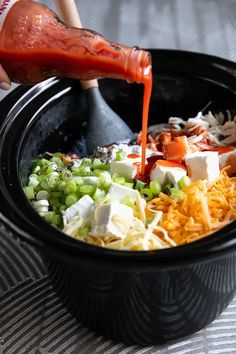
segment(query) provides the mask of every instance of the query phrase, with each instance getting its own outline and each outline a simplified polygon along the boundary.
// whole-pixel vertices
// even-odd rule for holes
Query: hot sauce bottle
[[[0,21],[2,25],[0,36],[0,61],[9,76],[13,81],[21,83],[36,83],[53,76],[60,76],[76,78],[82,80],[87,80],[102,77],[107,77],[124,79],[130,82],[144,83],[146,77],[151,75],[151,60],[150,55],[147,51],[141,50],[135,47],[133,48],[110,42],[101,35],[91,30],[74,28],[66,25],[47,7],[34,1],[26,0],[0,0]]]
[[[141,175],[145,176],[147,130],[149,105],[152,87],[152,74],[151,57],[149,53],[136,47],[132,48],[111,42],[98,33],[87,29],[80,29],[68,26],[59,19],[54,12],[42,4],[29,0],[0,0],[0,61],[11,80],[19,83],[28,84],[36,83],[53,76],[71,77],[81,80],[89,80],[104,77],[116,78],[144,84],[144,93],[142,123],[142,154]]]

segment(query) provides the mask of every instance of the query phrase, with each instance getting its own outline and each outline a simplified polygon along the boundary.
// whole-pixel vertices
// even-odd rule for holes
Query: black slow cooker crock
[[[19,242],[28,242],[38,248],[44,260],[53,284],[58,295],[74,316],[86,326],[107,337],[130,344],[139,344],[144,345],[162,343],[181,338],[201,329],[217,317],[234,297],[236,290],[236,256],[235,222],[206,238],[188,245],[160,251],[138,252],[117,251],[100,248],[86,244],[69,237],[47,224],[33,209],[22,191],[22,185],[26,182],[30,169],[32,159],[39,154],[49,151],[77,152],[83,150],[83,132],[86,126],[87,105],[79,82],[67,79],[53,78],[34,86],[17,88],[2,101],[0,112],[0,196],[1,200],[0,213],[0,220]],[[224,112],[236,109],[236,64],[214,57],[194,53],[166,50],[152,50],[154,82],[150,111],[150,125],[167,121],[169,116],[192,117],[200,111]],[[100,88],[103,96],[113,110],[123,117],[134,131],[139,131],[141,127],[142,95],[143,91],[142,85],[128,84],[122,81],[105,79],[100,81]]]

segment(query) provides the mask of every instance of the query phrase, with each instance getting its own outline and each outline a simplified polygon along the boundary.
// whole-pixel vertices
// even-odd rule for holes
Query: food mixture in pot
[[[61,153],[48,154],[34,161],[28,183],[24,188],[25,193],[36,211],[48,222],[70,236],[82,241],[98,246],[120,250],[150,250],[167,248],[185,244],[202,238],[223,227],[235,219],[236,215],[236,134],[236,119],[228,112],[227,119],[222,114],[214,115],[210,112],[204,116],[201,112],[195,117],[187,120],[171,117],[168,124],[150,127],[146,146],[145,167],[144,172],[142,166],[142,134],[140,133],[135,144],[117,144],[107,147],[98,147],[93,156],[82,158],[76,155],[65,155]]]

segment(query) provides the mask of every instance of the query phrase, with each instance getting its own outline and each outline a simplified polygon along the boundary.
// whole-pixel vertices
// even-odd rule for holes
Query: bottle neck
[[[0,31],[4,22],[5,18],[7,15],[10,9],[14,4],[17,0],[0,0]]]
[[[126,74],[128,79],[126,80],[129,82],[144,83],[149,80],[152,74],[152,70],[151,57],[150,53],[144,50],[139,49],[138,47],[134,47],[131,51],[127,61],[126,64]]]

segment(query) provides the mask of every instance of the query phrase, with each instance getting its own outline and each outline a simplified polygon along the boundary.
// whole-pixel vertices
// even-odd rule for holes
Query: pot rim
[[[24,211],[19,209],[4,183],[4,163],[1,167],[0,184],[0,195],[5,202],[4,208],[0,207],[0,220],[20,238],[58,257],[67,258],[71,261],[86,260],[97,262],[98,260],[107,266],[111,262],[119,267],[126,265],[142,268],[145,263],[145,271],[147,265],[174,268],[178,265],[197,263],[221,256],[226,253],[234,251],[236,246],[236,240],[234,236],[236,231],[236,221],[207,237],[189,244],[168,249],[151,251],[121,251],[103,248],[87,244],[72,238],[55,229],[44,221],[33,209],[28,201]],[[16,109],[20,109],[17,104],[24,108],[35,95],[43,94],[53,87],[65,87],[69,85],[72,90],[75,85],[74,80],[68,79],[64,79],[52,78],[29,88],[23,87],[19,87],[7,96],[2,102],[3,110],[1,115],[6,117],[0,130],[1,141],[0,146],[1,153],[5,138]],[[235,74],[236,70],[236,64],[228,60],[205,54],[176,50],[154,49],[150,52],[170,56],[183,56],[189,59],[202,61],[207,63],[215,68],[231,75]],[[18,153],[15,159],[16,167],[15,181],[19,181],[16,186],[9,186],[21,194],[21,199],[27,201],[22,189],[19,177],[19,162],[17,159],[24,139],[21,136],[21,141],[18,147]],[[14,105],[7,111],[6,107],[13,101]]]

